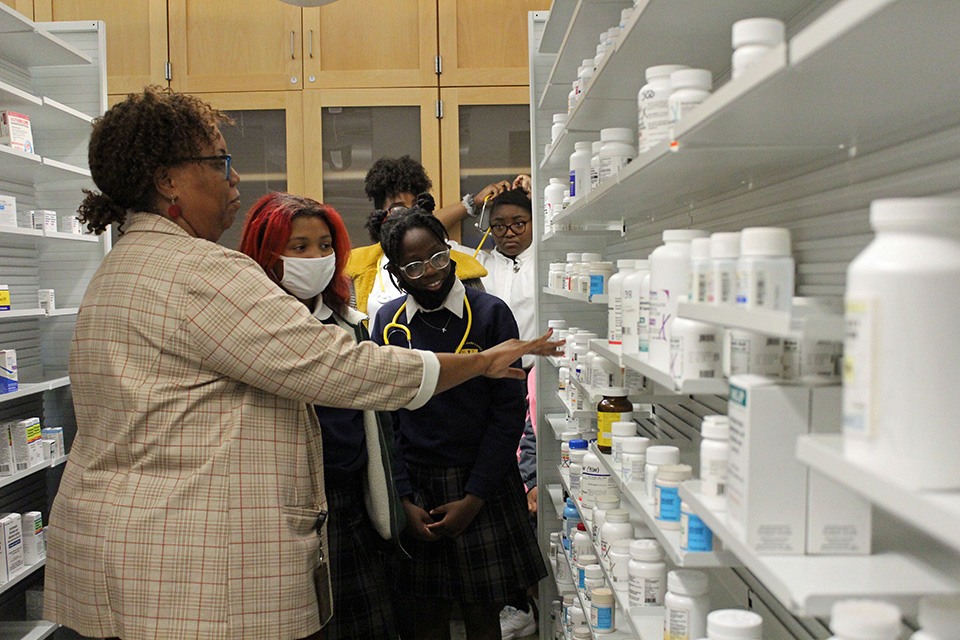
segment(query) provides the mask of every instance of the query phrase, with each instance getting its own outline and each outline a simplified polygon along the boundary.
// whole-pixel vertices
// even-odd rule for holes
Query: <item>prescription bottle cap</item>
[[[741,256],[791,256],[790,241],[790,231],[784,228],[764,227],[751,227],[743,229],[741,233],[741,245],[740,250]]]
[[[589,565],[596,564],[597,558],[593,553],[588,555],[584,555],[579,557],[577,563],[578,567],[585,568]]]
[[[701,426],[701,434],[702,438],[718,440],[729,440],[729,422],[723,421],[706,421],[705,419]]]
[[[700,237],[692,239],[691,243],[691,251],[690,256],[691,260],[699,260],[708,259],[710,256],[710,238],[706,237]]]
[[[626,269],[630,269],[634,268],[635,260],[631,259],[617,259],[616,263],[618,270]]]
[[[603,576],[603,572],[599,564],[591,564],[584,567],[584,573],[586,578],[597,578]]]
[[[592,590],[592,603],[599,605],[612,605],[614,599],[612,590],[606,587],[599,587]]]
[[[611,433],[612,437],[627,437],[636,435],[636,425],[633,421],[628,422],[624,421],[618,421],[611,424]]]
[[[942,231],[946,230],[955,232],[960,230],[960,199],[948,198],[893,198],[872,201],[870,208],[870,222],[875,231],[920,230]]]
[[[861,599],[845,600],[834,603],[831,611],[830,630],[845,640],[894,640],[899,636],[900,628],[900,611],[896,606],[882,601]]]
[[[649,438],[638,436],[632,436],[625,439],[623,445],[623,453],[642,453],[647,450],[649,442]]]
[[[591,151],[592,142],[588,141],[584,141],[582,142],[576,142],[574,146],[575,151]]]
[[[576,449],[587,449],[588,445],[587,440],[583,439],[574,439],[569,441],[569,446],[571,450]]]
[[[594,155],[600,154],[599,153],[602,147],[603,143],[602,141],[596,141],[592,143],[591,149],[591,153]]]
[[[670,77],[673,72],[689,68],[688,66],[675,64],[667,64],[663,65],[658,65],[646,68],[645,73],[646,82],[648,82],[655,78]]]
[[[633,144],[632,143],[635,136],[633,129],[622,127],[614,127],[601,129],[600,134],[601,142],[615,141],[619,141]]]
[[[732,44],[734,48],[746,45],[762,45],[773,47],[785,41],[785,25],[783,21],[773,18],[752,18],[736,21],[732,27]]]
[[[574,640],[590,640],[592,637],[592,631],[586,626],[581,625],[576,627],[573,631],[573,636]]]
[[[736,609],[725,609],[710,612],[707,616],[707,633],[710,638],[723,638],[723,640],[761,640],[763,618],[758,614],[751,611]]]
[[[602,258],[601,254],[597,253],[581,253],[581,262],[599,262]]]
[[[918,620],[922,630],[947,637],[949,633],[955,633],[960,627],[960,598],[942,596],[938,597],[927,597],[920,600]]]
[[[740,232],[717,232],[710,235],[710,258],[735,258],[739,257],[740,249]]]
[[[619,508],[619,497],[607,494],[603,494],[596,498],[596,510],[602,510],[615,509]]]
[[[605,398],[616,398],[625,397],[628,395],[628,391],[626,388],[618,387],[611,387],[603,390],[602,395]]]
[[[565,123],[568,118],[568,114],[564,113],[555,113],[552,117],[553,123]]]
[[[657,445],[648,447],[646,451],[648,464],[661,465],[677,464],[679,460],[679,448],[669,445]]]
[[[606,511],[606,522],[618,523],[629,522],[629,512],[624,509],[612,509]]]
[[[560,319],[553,320],[548,320],[548,328],[561,329],[567,329],[568,325],[567,321]]]
[[[650,268],[649,264],[649,260],[645,259],[641,259],[639,260],[635,260],[635,269],[642,271],[647,270]]]
[[[692,466],[684,464],[669,464],[659,466],[657,474],[657,481],[678,482],[688,479],[692,477]]]
[[[630,539],[618,539],[610,545],[612,551],[615,551],[629,554],[630,547],[634,541]]]
[[[663,556],[661,546],[655,540],[647,539],[639,539],[631,542],[629,547],[631,559],[640,561],[653,562],[662,560]]]
[[[662,236],[663,242],[690,242],[694,239],[708,236],[707,232],[693,229],[672,229],[670,230],[664,230]]]
[[[566,442],[569,447],[569,443],[573,440],[576,439],[580,432],[562,432],[560,438],[562,442]]]
[[[700,69],[681,69],[670,74],[671,87],[674,91],[687,88],[698,89],[709,91],[712,86],[712,76],[710,70]]]
[[[675,594],[693,596],[701,596],[706,594],[708,590],[708,578],[706,574],[700,571],[688,570],[675,570],[668,573],[667,581],[668,591]]]
[[[566,255],[566,262],[570,263],[573,262],[579,262],[582,254],[578,252],[568,252]]]
[[[577,530],[580,531],[584,531],[585,533],[586,529],[585,526],[583,522],[579,522],[577,525]]]

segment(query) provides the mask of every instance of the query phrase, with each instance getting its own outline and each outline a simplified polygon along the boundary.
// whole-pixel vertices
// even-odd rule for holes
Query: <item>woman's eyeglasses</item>
[[[225,180],[230,180],[231,162],[231,154],[223,154],[221,155],[201,156],[185,158],[182,162],[194,162],[207,161],[216,162],[212,165],[218,170],[223,170]]]
[[[429,263],[433,268],[438,270],[446,268],[450,263],[450,250],[448,249],[436,253],[430,257],[427,261],[415,261],[407,264],[400,267],[401,271],[410,279],[417,279],[423,276],[425,272],[426,264]]]
[[[505,236],[508,229],[516,235],[522,234],[530,221],[517,221],[508,225],[500,224],[495,224],[490,226],[490,230],[495,237],[501,237]]]

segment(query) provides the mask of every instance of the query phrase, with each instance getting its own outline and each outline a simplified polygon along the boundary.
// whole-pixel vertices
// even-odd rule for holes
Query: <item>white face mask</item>
[[[280,256],[283,263],[283,277],[280,284],[291,294],[302,300],[312,299],[323,291],[330,283],[335,271],[336,255],[333,253],[328,256],[317,258],[298,258]]]

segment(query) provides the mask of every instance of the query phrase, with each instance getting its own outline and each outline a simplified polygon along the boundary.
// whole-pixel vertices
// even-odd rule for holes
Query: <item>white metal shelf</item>
[[[557,396],[566,411],[566,413],[569,417],[577,419],[587,419],[596,417],[596,409],[572,409],[569,405],[564,397],[558,391]],[[4,396],[0,396],[1,399]]]
[[[605,294],[592,295],[569,291],[553,289],[548,287],[543,287],[543,293],[572,300],[594,304],[599,304],[606,305],[609,297]]]
[[[40,317],[45,315],[44,310],[38,308],[36,309],[12,309],[8,311],[0,311],[0,321],[25,318],[26,317]]]
[[[567,416],[563,414],[546,414],[545,416],[553,431],[556,439],[560,441],[561,434],[568,431],[575,430],[567,421]]]
[[[56,309],[46,314],[47,317],[56,317],[77,315],[79,312],[79,307],[68,307],[70,308]]]
[[[561,485],[557,484],[550,484],[546,486],[548,496],[556,512],[558,520],[562,520],[563,511],[565,506],[562,496],[563,489]]]
[[[0,225],[0,237],[5,236],[19,236],[29,238],[39,238],[43,236],[42,230]],[[0,146],[0,150],[2,150],[3,146]]]
[[[549,16],[543,30],[539,46],[539,53],[544,54],[557,53],[562,43],[577,5],[577,0],[553,0],[549,10]]]
[[[650,529],[654,534],[670,561],[678,567],[689,568],[711,568],[735,566],[739,564],[735,556],[725,551],[701,552],[691,552],[680,549],[680,530],[670,530],[662,528],[655,517],[653,507],[646,499],[646,494],[634,490],[625,484],[620,470],[614,467],[611,455],[600,452],[595,442],[590,442],[590,450],[599,457],[603,466],[615,481],[620,492],[622,508],[625,500]]]
[[[4,394],[0,394],[0,403],[4,403],[16,399],[61,387],[66,386],[70,384],[69,376],[65,376],[38,383],[20,383],[17,391]]]
[[[91,58],[76,48],[37,26],[32,22],[0,2],[0,58],[26,68],[30,67],[92,64]]]
[[[911,557],[896,553],[850,556],[758,555],[744,543],[730,525],[726,511],[703,501],[697,480],[682,482],[679,492],[681,499],[687,502],[700,518],[723,543],[725,548],[734,553],[780,602],[796,615],[828,616],[833,602],[849,598],[874,598],[887,600],[896,604],[908,615],[914,611],[919,597],[935,595],[955,596],[960,593],[960,584],[941,575],[933,569]]]
[[[93,118],[88,115],[51,98],[43,96],[41,107],[28,106],[24,111],[25,115],[30,115],[31,125],[34,137],[43,136],[46,132],[75,127],[91,125]]]
[[[10,622],[0,622],[0,640],[43,640],[53,635],[60,626],[55,623],[42,620],[38,621]]]
[[[727,395],[729,388],[726,379],[715,379],[687,380],[678,386],[670,373],[658,369],[644,360],[633,354],[621,354],[621,361],[624,366],[638,372],[669,391],[679,395],[704,394]]]
[[[90,170],[39,155],[24,152],[5,145],[0,145],[0,176],[7,180],[24,183],[36,183],[40,184],[67,180],[87,178],[91,177]]]
[[[920,491],[897,483],[895,474],[880,474],[843,457],[843,435],[809,435],[798,438],[797,455],[799,461],[866,498],[870,501],[954,548],[960,551],[960,491]]]
[[[0,594],[4,593],[12,587],[20,582],[28,576],[34,573],[45,565],[45,558],[36,563],[23,568],[9,580],[1,584],[0,585]]]
[[[5,82],[0,81],[0,108],[21,111],[31,107],[38,107],[42,105],[42,99]]]
[[[13,484],[24,478],[40,472],[46,469],[66,463],[68,456],[62,456],[52,460],[48,463],[35,465],[21,471],[19,471],[9,476],[0,477],[0,488]]]
[[[61,232],[46,231],[43,236],[50,239],[60,240],[98,243],[100,240],[100,236],[92,234],[81,234]]]
[[[635,631],[631,620],[629,626],[631,627],[629,631],[622,629],[619,618],[622,613],[621,609],[613,623],[618,627],[611,633],[606,633],[600,634],[596,633],[592,627],[590,628],[592,640],[635,640],[639,637]],[[581,607],[585,614],[588,624],[590,619],[590,607],[584,595],[576,586],[576,580],[574,586],[577,597]],[[577,575],[577,569],[564,549],[562,547],[558,550],[561,556],[558,561],[566,561],[573,576]],[[643,640],[662,640],[662,632],[663,622],[661,617],[659,623],[661,636],[642,636]],[[620,609],[620,603],[618,598],[614,606]],[[558,590],[564,586],[557,582]],[[565,588],[569,588],[568,584]]]
[[[713,305],[702,303],[690,303],[680,302],[678,309],[678,316],[712,324],[762,333],[787,338],[805,338],[819,340],[842,341],[844,337],[843,315],[839,314],[805,314],[807,306],[795,306],[792,311],[777,311],[757,309],[749,309],[728,305]]]

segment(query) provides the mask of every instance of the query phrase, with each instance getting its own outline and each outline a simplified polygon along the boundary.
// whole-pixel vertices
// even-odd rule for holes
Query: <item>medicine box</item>
[[[727,505],[730,524],[747,546],[759,554],[801,554],[805,553],[807,481],[807,468],[795,460],[796,437],[807,432],[809,423],[809,389],[805,387],[777,385],[770,378],[748,374],[730,377],[728,412],[730,423],[730,449],[727,491]]]
[[[14,513],[5,513],[0,518],[0,534],[4,543],[4,555],[6,560],[7,580],[11,579],[24,569],[24,555],[21,520],[20,514]]]
[[[16,349],[7,349],[5,350],[0,350],[0,394],[13,392],[18,390],[18,379]]]
[[[82,234],[81,224],[78,218],[73,215],[65,215],[58,218],[58,231],[62,233]]]
[[[808,473],[807,521],[806,530],[806,553],[813,555],[865,555],[871,553],[872,532],[872,512],[870,502],[843,486],[811,469]],[[810,433],[840,433],[842,417],[842,387],[836,386],[811,387]]]
[[[16,422],[12,430],[13,454],[16,471],[21,471],[43,463],[43,448],[41,428],[39,418],[33,417]]]
[[[12,432],[15,422],[0,423],[0,477],[12,475],[15,471],[15,467],[13,455],[13,449]]]
[[[5,284],[0,284],[0,311],[9,311],[11,308],[9,286]]]
[[[0,225],[17,227],[17,217],[16,198],[12,196],[0,194]]]
[[[32,229],[34,228],[34,219],[32,210],[27,210],[19,209],[17,212],[17,227],[21,228]]]
[[[11,111],[0,111],[0,143],[28,153],[35,153],[33,145],[32,131],[29,116]]]
[[[41,433],[43,438],[55,441],[56,446],[54,459],[66,455],[63,434],[63,429],[60,427],[43,427]]]
[[[39,308],[45,310],[48,314],[55,310],[55,289],[38,289],[38,302]]]
[[[24,563],[28,566],[33,565],[46,558],[45,539],[45,534],[43,525],[41,512],[37,511],[33,511],[22,514],[22,527]]]
[[[33,222],[34,228],[43,230],[45,232],[58,232],[58,224],[56,212],[51,210],[33,210]]]

